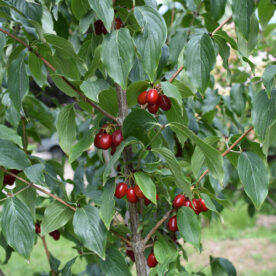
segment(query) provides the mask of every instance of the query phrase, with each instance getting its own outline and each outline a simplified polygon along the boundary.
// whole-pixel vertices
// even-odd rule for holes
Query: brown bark
[[[146,261],[144,255],[144,245],[143,240],[141,235],[138,231],[139,223],[139,218],[137,204],[129,203],[130,224],[132,235],[132,246],[135,258],[137,276],[147,276]],[[120,123],[122,125],[123,122],[128,113],[128,107],[127,103],[126,92],[118,85],[116,85],[116,89],[118,102]],[[125,166],[125,174],[131,173],[132,169],[131,160],[132,151],[131,153],[131,147],[126,147],[123,153],[123,158]],[[133,185],[133,183],[129,183],[129,185]]]

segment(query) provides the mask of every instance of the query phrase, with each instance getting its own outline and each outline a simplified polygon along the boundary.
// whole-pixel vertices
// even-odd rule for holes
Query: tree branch
[[[243,139],[253,130],[253,127],[251,127],[241,135],[227,150],[222,153],[222,157],[224,157]],[[204,171],[200,177],[196,184],[197,184],[208,174],[209,170],[208,169]]]
[[[130,241],[124,237],[120,235],[120,234],[113,230],[110,230],[112,233],[118,237],[123,241],[130,246],[132,246],[132,245],[131,241]]]
[[[212,38],[216,32],[223,28],[223,26],[227,24],[232,18],[232,16],[229,17],[216,28],[210,35]]]
[[[47,246],[46,240],[44,236],[41,236],[41,237],[45,251],[50,267],[51,273],[52,276],[56,276],[56,274],[54,270],[52,268],[50,260],[50,253]]]
[[[147,235],[144,240],[144,248],[146,248],[146,244],[150,239],[153,235],[163,223],[165,221],[168,219],[172,212],[172,210],[168,211],[161,219],[162,220],[159,220],[153,228]]]
[[[68,80],[63,76],[59,76],[62,80],[74,90],[81,98],[95,109],[102,113],[103,114],[108,118],[112,120],[117,122],[117,118],[112,115],[93,102],[88,98],[76,87]],[[51,71],[55,72],[57,71],[55,67],[51,64],[36,51],[29,45],[25,42],[19,38],[1,28],[0,27],[0,31],[18,42],[25,47],[30,51],[34,53],[39,59],[43,61],[43,62]]]

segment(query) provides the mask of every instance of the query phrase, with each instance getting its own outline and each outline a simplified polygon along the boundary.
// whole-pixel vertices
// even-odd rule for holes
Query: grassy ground
[[[252,219],[247,214],[246,206],[242,203],[238,203],[233,208],[223,211],[224,224],[217,222],[213,222],[212,224],[205,227],[202,233],[203,252],[200,255],[192,246],[185,244],[185,248],[188,252],[189,262],[184,264],[188,270],[195,271],[201,270],[209,276],[211,274],[209,264],[209,255],[216,257],[223,257],[229,259],[236,267],[239,276],[276,276],[276,216],[267,216],[261,215]],[[47,272],[49,268],[44,250],[41,241],[39,240],[34,248],[29,263],[15,253],[7,265],[0,267],[7,276],[21,276],[23,272],[27,276],[32,275],[36,272]],[[63,261],[61,269],[65,263],[76,255],[76,251],[72,248],[74,244],[62,238],[57,242],[48,236],[47,241],[50,250],[54,256]],[[76,273],[84,270],[86,265],[85,261],[78,258],[73,268],[73,272]],[[4,260],[4,251],[0,247],[0,260]]]

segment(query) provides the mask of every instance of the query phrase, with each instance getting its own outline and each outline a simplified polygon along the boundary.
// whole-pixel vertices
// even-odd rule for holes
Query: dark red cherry
[[[97,134],[96,135],[94,139],[94,145],[98,148],[100,148],[100,142],[104,133],[102,132],[101,132]]]
[[[149,255],[147,261],[147,263],[149,267],[155,267],[158,263],[156,259],[153,250]]]
[[[133,262],[135,262],[135,258],[134,253],[132,250],[128,250],[127,249],[126,254]]]
[[[168,229],[173,232],[177,232],[178,230],[177,222],[177,218],[178,217],[174,216],[170,218],[168,222]]]
[[[112,143],[112,137],[111,135],[106,133],[102,133],[101,139],[99,141],[99,148],[102,149],[106,150],[107,149],[111,147]]]
[[[41,232],[41,228],[39,223],[35,223],[35,230],[36,234],[40,234]]]
[[[144,194],[143,193],[138,185],[135,185],[134,190],[135,193],[138,198],[144,198]]]
[[[101,20],[97,20],[96,22],[95,20],[94,27],[96,35],[98,35],[102,34],[102,32],[103,26],[104,26],[102,21]]]
[[[199,202],[201,206],[201,211],[206,212],[209,210],[206,205],[204,200],[201,198],[200,197]]]
[[[14,176],[7,174],[5,174],[4,177],[3,181],[3,185],[13,185],[15,181],[16,178]],[[16,175],[20,173],[21,172],[15,169],[12,169],[8,171]]]
[[[174,208],[178,208],[182,206],[184,206],[186,200],[184,195],[183,194],[179,194],[174,198],[173,202],[173,206]]]
[[[127,198],[130,203],[136,203],[138,201],[138,197],[136,195],[134,191],[134,188],[129,188],[127,191]]]
[[[112,135],[112,144],[117,147],[117,145],[118,147],[123,140],[122,130],[121,132],[121,130],[117,130],[113,132]]]
[[[142,91],[144,92],[140,93],[137,99],[138,103],[141,105],[143,105],[147,103],[147,91]]]
[[[120,29],[123,25],[123,23],[120,18],[116,18],[115,21],[115,29]]]
[[[157,103],[159,96],[158,91],[155,89],[150,89],[149,91],[148,89],[147,96],[147,102],[153,104]]]
[[[54,240],[59,240],[60,236],[60,234],[59,230],[55,230],[51,232],[48,234],[52,236]]]
[[[197,214],[198,216],[201,211],[201,207],[200,203],[198,199],[193,199],[192,201],[193,205],[193,209],[196,214]]]
[[[159,106],[156,104],[150,104],[149,102],[148,107],[148,111],[153,114],[156,114],[158,112]]]
[[[159,95],[159,97],[157,103],[160,108],[165,111],[169,110],[171,107],[171,102],[170,98],[165,95]]]
[[[128,188],[127,184],[123,182],[119,182],[121,183],[117,184],[115,192],[115,197],[120,198],[124,197],[126,195]]]

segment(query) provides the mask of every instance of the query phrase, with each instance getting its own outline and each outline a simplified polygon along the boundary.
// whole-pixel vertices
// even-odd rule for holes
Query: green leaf
[[[134,48],[131,36],[127,28],[122,28],[113,32],[105,36],[102,46],[101,59],[110,77],[126,91],[127,85],[128,76],[133,66],[134,62]]]
[[[74,232],[80,239],[84,245],[86,247],[97,254],[100,258],[105,259],[105,249],[106,245],[107,233],[106,229],[99,215],[98,209],[95,207],[86,205],[82,208],[78,208],[74,216],[73,220]]]
[[[165,95],[171,98],[175,98],[181,108],[182,105],[182,97],[177,87],[177,86],[174,85],[168,82],[161,82],[161,86],[163,91]]]
[[[110,90],[105,90],[99,93],[99,104],[104,110],[108,112],[112,115],[117,116],[118,110],[118,102],[116,92],[113,88],[108,89]]]
[[[200,248],[201,232],[201,227],[200,222],[197,216],[194,212],[190,207],[182,207],[178,210],[177,217],[177,223],[180,235],[182,236],[185,241],[193,245],[198,249]]]
[[[191,159],[191,167],[195,178],[199,177],[200,170],[204,164],[205,162],[205,157],[203,153],[198,146],[195,149]],[[219,137],[215,136],[209,136],[204,139],[204,141],[205,143],[211,146],[216,146],[220,139]]]
[[[106,81],[102,79],[99,79],[95,81],[84,81],[81,85],[80,87],[82,91],[88,98],[92,100],[92,101],[99,102],[99,98],[98,97],[100,92],[101,92],[110,88],[110,85]]]
[[[112,178],[105,183],[103,191],[101,198],[101,201],[102,203],[100,207],[100,211],[99,213],[101,218],[105,225],[108,231],[110,229],[110,225],[113,218],[114,217],[115,209],[114,210],[115,204],[114,196],[115,190],[115,180],[116,179]]]
[[[182,168],[176,158],[174,154],[168,149],[163,147],[164,148],[160,148],[152,149],[152,151],[158,153],[163,156],[167,164],[175,179],[175,182],[177,186],[181,189],[183,189],[184,193],[189,197],[193,196],[192,195],[190,188],[191,187],[189,182],[186,180],[183,169]]]
[[[76,127],[75,116],[74,105],[72,104],[64,107],[60,112],[57,119],[57,124],[56,124],[58,136],[59,136],[59,143],[62,149],[65,153],[69,155],[72,146],[75,141],[76,137]]]
[[[90,7],[88,1],[89,0],[71,0],[71,8],[74,15],[77,19],[81,19],[82,15],[83,16],[89,11]]]
[[[204,155],[205,156],[206,164],[211,173],[214,177],[220,181],[222,181],[224,176],[223,159],[219,151],[214,148],[206,143],[197,136],[190,130],[185,126],[178,123],[171,123],[170,125],[175,127],[179,129],[183,134],[190,138],[192,142],[193,142],[197,145]]]
[[[134,15],[138,23],[141,28],[141,32],[137,32],[134,36],[134,43],[137,49],[143,67],[145,71],[148,75],[151,81],[154,81],[155,76],[158,66],[161,55],[162,48],[165,43],[167,35],[167,30],[165,22],[162,16],[157,11],[150,7],[143,6],[141,7],[134,7]]]
[[[71,272],[72,267],[76,260],[78,258],[76,257],[67,262],[62,270],[62,276],[71,276],[72,274],[72,270]]]
[[[28,64],[33,77],[34,77],[34,79],[41,88],[45,83],[47,83],[47,70],[44,65],[44,64],[41,59],[37,57],[34,53],[30,52],[29,55]]]
[[[266,67],[262,77],[262,80],[267,92],[269,98],[271,95],[271,91],[274,86],[275,88],[275,81],[276,69],[276,65],[270,65]]]
[[[239,116],[241,116],[245,110],[245,104],[246,106],[245,97],[245,88],[243,84],[234,84],[231,88],[230,94],[231,104],[232,110]]]
[[[41,233],[43,236],[66,225],[70,219],[72,219],[74,213],[71,209],[64,205],[56,201],[55,201],[48,206],[45,211],[41,226]]]
[[[21,16],[22,15],[27,18],[34,21],[41,22],[42,14],[42,8],[41,4],[35,3],[30,2],[25,0],[11,0],[10,3],[12,6],[14,8],[21,12]]]
[[[236,27],[243,36],[247,39],[248,39],[250,30],[250,18],[254,11],[254,0],[242,0],[244,1],[237,0],[233,0],[232,3],[233,20],[236,26]]]
[[[8,126],[2,125],[0,123],[0,139],[7,140],[8,140],[16,144],[21,147],[22,147],[22,140],[21,138],[14,129],[10,128],[6,127]]]
[[[41,164],[36,164],[29,167],[24,170],[24,172],[27,177],[32,183],[40,185],[45,185],[45,177],[44,175],[45,165],[40,163]]]
[[[106,260],[101,262],[100,264],[105,276],[120,276],[118,275],[125,276],[131,276],[125,257],[123,256],[117,248],[111,247],[113,248],[108,248],[106,252]]]
[[[13,197],[6,200],[3,210],[1,220],[1,225],[2,231],[6,240],[9,245],[21,255],[27,259],[29,259],[32,248],[34,244],[35,236],[34,225],[32,217],[29,208],[18,199]]]
[[[13,60],[8,68],[8,89],[11,100],[13,103],[15,108],[19,111],[21,107],[21,103],[29,88],[29,80],[27,74],[26,67],[24,62],[25,54],[23,51],[15,60]]]
[[[112,0],[104,0],[98,1],[92,0],[88,0],[91,7],[95,12],[98,18],[102,20],[108,32],[110,32],[112,24],[114,17],[114,11],[112,5]]]
[[[69,156],[69,163],[70,163],[74,162],[77,158],[81,156],[82,152],[83,152],[89,148],[92,144],[94,140],[94,129],[90,129],[90,130],[86,132],[82,138],[75,144],[71,147],[71,150]]]
[[[218,20],[224,15],[226,3],[227,3],[227,0],[210,0],[210,13],[213,18],[217,21]]]
[[[133,137],[129,137],[123,141],[116,149],[116,151],[114,155],[112,156],[111,157],[109,161],[105,167],[103,175],[103,182],[104,184],[107,180],[111,172],[112,168],[119,159],[120,158],[123,151],[125,147],[132,144],[136,144],[140,141]]]
[[[164,236],[157,232],[157,240],[154,244],[154,254],[159,264],[160,263],[161,264],[166,263],[167,264],[173,261],[177,258],[178,254],[175,244],[173,244],[172,240],[168,237]]]
[[[135,179],[135,183],[138,185],[145,196],[147,198],[152,202],[157,205],[156,200],[156,187],[151,178],[151,177],[146,174],[142,172],[136,172],[134,175]]]
[[[263,90],[256,95],[253,100],[252,117],[253,124],[255,131],[259,138],[263,141],[265,138],[267,131],[268,128],[275,122],[276,118],[276,89],[273,89],[271,93],[271,98],[269,99],[265,91],[266,90]]]
[[[55,74],[50,74],[51,78],[54,82],[57,87],[63,92],[67,95],[71,97],[77,97],[77,95],[75,91],[61,78],[61,75]]]
[[[203,199],[207,208],[212,211],[217,212],[215,204],[214,204],[208,195],[204,193],[200,193],[201,198]]]
[[[200,91],[202,93],[204,92],[208,84],[210,77],[210,73],[215,65],[216,61],[216,57],[213,42],[208,34],[204,33],[204,34],[195,36],[191,38],[187,45],[185,53],[185,59],[187,68],[187,72],[189,76],[194,84]]]
[[[127,92],[127,99],[128,107],[131,107],[137,104],[137,99],[140,93],[147,90],[149,83],[146,81],[139,81],[132,83],[127,89],[126,94]]]
[[[232,263],[228,260],[224,258],[213,258],[211,255],[210,257],[210,262],[212,274],[212,276],[236,276],[237,274],[236,270]]]
[[[149,141],[148,136],[148,132],[157,122],[155,118],[150,114],[146,111],[142,109],[133,109],[131,113],[126,117],[123,123],[123,137],[126,138],[130,136],[135,137],[141,141],[146,145]]]
[[[12,142],[5,140],[0,139],[0,166],[3,166],[10,169],[24,170],[25,168],[30,166],[30,162],[26,154],[14,144]]]
[[[269,181],[268,176],[268,172],[263,160],[255,153],[247,152],[243,152],[239,158],[237,170],[242,183],[244,187],[245,191],[248,196],[252,201],[257,209],[259,209],[264,201],[268,193],[268,187]]]
[[[270,0],[261,0],[258,5],[258,16],[263,29],[266,27],[270,20],[273,16],[276,8],[275,3],[274,3]]]

